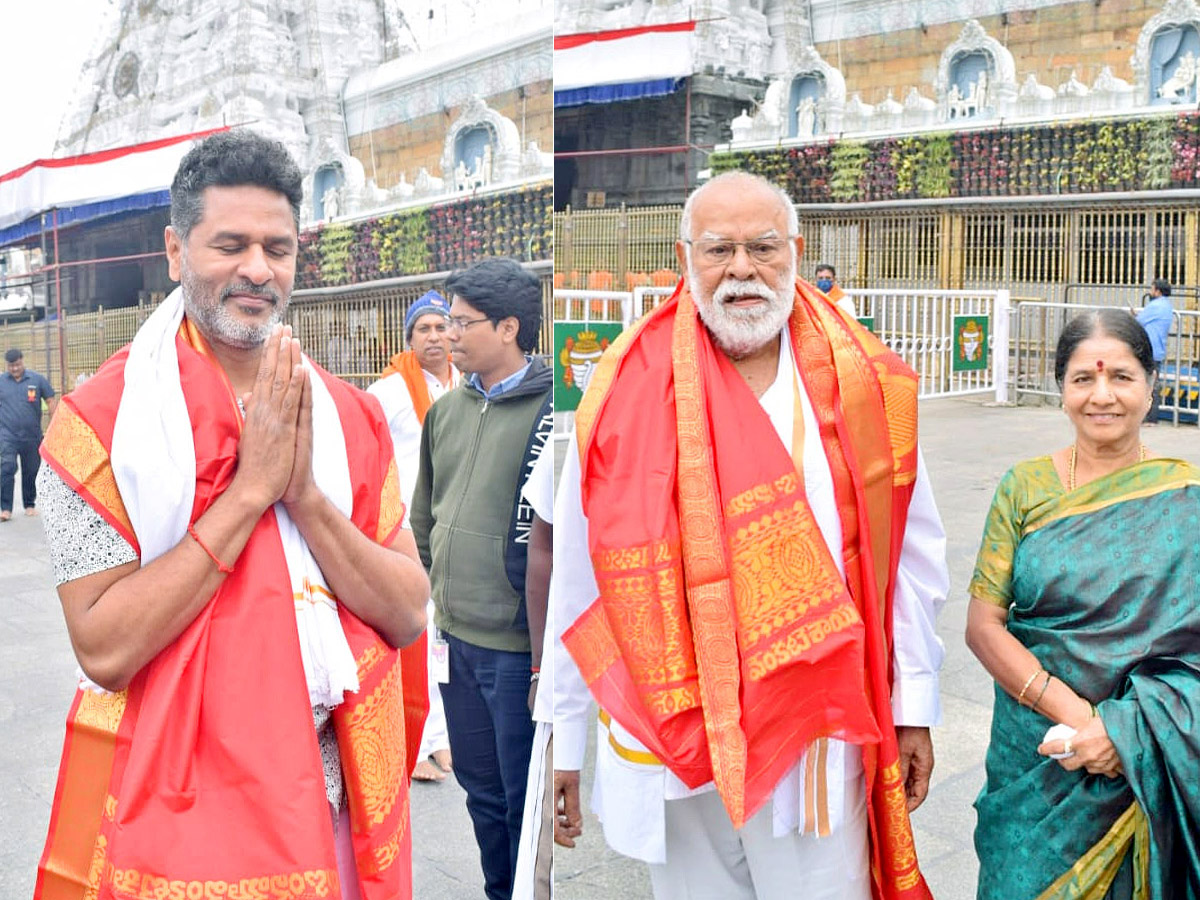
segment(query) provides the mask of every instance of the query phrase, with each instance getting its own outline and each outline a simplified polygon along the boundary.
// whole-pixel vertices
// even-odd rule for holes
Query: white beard
[[[794,263],[781,279],[783,290],[775,290],[761,281],[728,279],[721,282],[710,298],[704,296],[695,273],[689,265],[688,277],[689,287],[701,318],[719,347],[733,359],[743,358],[760,349],[780,334],[789,319],[793,306],[795,267]],[[766,305],[748,308],[731,307],[724,302],[732,296],[759,296],[768,301]]]

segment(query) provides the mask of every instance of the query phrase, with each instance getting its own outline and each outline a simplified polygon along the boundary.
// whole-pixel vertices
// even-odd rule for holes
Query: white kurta
[[[920,454],[899,566],[894,604],[894,682],[892,709],[897,725],[928,726],[940,723],[938,676],[944,651],[934,629],[935,617],[948,592],[949,580],[945,557],[945,535]],[[551,593],[552,618],[555,623],[554,690],[555,769],[580,769],[586,744],[591,696],[560,635],[599,596],[588,550],[587,522],[581,507],[579,451],[572,435],[556,499],[554,557]],[[665,767],[637,761],[647,749],[615,721],[598,724],[598,750],[592,806],[603,825],[607,841],[616,851],[655,864],[665,860],[664,802],[715,789],[711,782],[692,792]],[[783,444],[791,452],[796,384],[804,416],[803,471],[806,497],[835,562],[841,571],[842,529],[836,506],[832,476],[820,438],[818,422],[802,382],[795,378],[790,342],[785,333],[775,382],[759,399]],[[855,746],[830,739],[826,775],[832,828],[839,826],[844,782],[862,777],[861,751]],[[803,759],[778,782],[772,796],[774,834],[779,835],[804,828]]]

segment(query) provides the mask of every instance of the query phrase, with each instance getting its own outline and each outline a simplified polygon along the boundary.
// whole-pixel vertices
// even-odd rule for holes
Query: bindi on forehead
[[[1096,367],[1098,371],[1103,371],[1105,365],[1103,359],[1098,359],[1096,362]]]

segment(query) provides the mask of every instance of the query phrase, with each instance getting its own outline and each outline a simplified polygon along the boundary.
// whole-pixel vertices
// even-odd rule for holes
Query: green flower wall
[[[870,141],[840,140],[791,147],[716,153],[710,158],[713,174],[737,168],[757,172],[783,187],[800,203],[880,201],[926,198],[1044,195],[1200,187],[1200,112],[1175,116],[1122,120],[1089,120],[1044,125],[878,139]]]
[[[548,259],[552,256],[552,184],[544,183],[512,190],[396,212],[351,223],[320,226],[301,233],[296,283],[297,289],[361,283],[400,276],[459,269],[484,256],[509,256],[525,262]]]

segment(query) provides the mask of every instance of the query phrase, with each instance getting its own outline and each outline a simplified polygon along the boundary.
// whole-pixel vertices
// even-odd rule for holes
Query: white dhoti
[[[774,835],[772,805],[769,801],[737,832],[715,790],[665,802],[666,832],[666,863],[649,865],[655,900],[796,900],[871,900],[865,783],[861,768],[845,784],[844,804],[845,816],[841,826],[825,837],[794,832],[779,836]]]
[[[418,759],[425,760],[436,751],[450,749],[445,715],[440,691],[434,670],[432,655],[436,629],[433,624],[434,608],[432,598],[427,603],[427,631],[428,653],[427,661],[428,669],[427,685],[429,700],[429,709],[423,730]]]
[[[547,722],[537,722],[528,774],[523,817],[513,887],[512,900],[549,900],[553,895],[553,813],[552,726]]]

